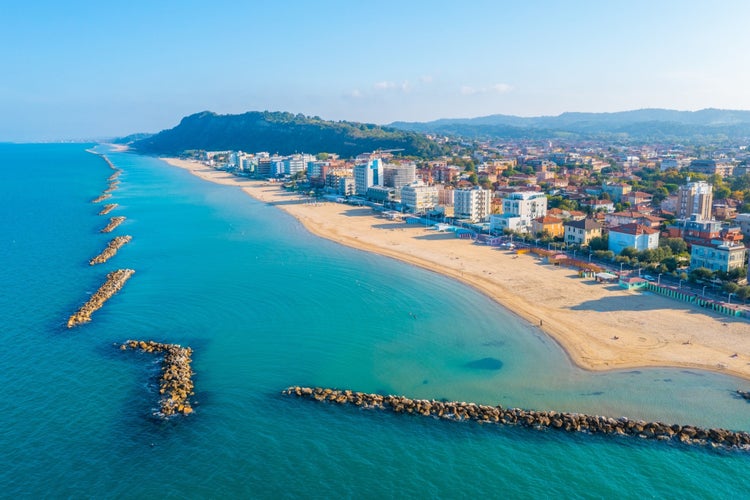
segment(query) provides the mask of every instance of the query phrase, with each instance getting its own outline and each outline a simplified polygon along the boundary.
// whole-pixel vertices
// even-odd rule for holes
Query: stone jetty
[[[107,233],[111,232],[127,218],[123,216],[114,216],[116,217],[111,217],[109,223],[104,228],[99,231],[103,233]]]
[[[112,210],[118,206],[117,204],[106,204],[99,213],[99,215],[105,215],[112,211]]]
[[[106,191],[104,192],[96,198],[92,200],[92,203],[98,203],[111,197],[111,193]]]
[[[538,411],[462,402],[446,402],[431,400],[415,400],[400,396],[371,394],[353,391],[293,386],[283,390],[283,394],[332,403],[349,404],[361,407],[460,421],[471,421],[528,427],[543,430],[547,429],[595,434],[620,435],[665,441],[676,441],[687,444],[711,445],[720,447],[750,450],[750,433],[718,429],[709,429],[692,426],[633,420],[623,417],[618,418],[552,411]]]
[[[90,260],[89,264],[92,265],[103,263],[115,255],[120,248],[132,240],[132,237],[128,235],[124,236],[118,236],[114,238],[110,241],[105,249],[97,256]]]
[[[135,271],[131,269],[121,269],[109,273],[105,282],[90,298],[80,309],[70,316],[67,325],[70,328],[90,321],[93,313],[101,307],[111,297],[118,292]]]
[[[168,417],[177,414],[187,415],[193,412],[189,397],[194,395],[194,385],[192,380],[191,359],[192,349],[188,347],[183,347],[177,344],[166,344],[153,341],[143,341],[129,340],[120,346],[121,350],[133,349],[151,353],[164,353],[159,382],[160,402],[160,408],[156,415],[164,417]]]

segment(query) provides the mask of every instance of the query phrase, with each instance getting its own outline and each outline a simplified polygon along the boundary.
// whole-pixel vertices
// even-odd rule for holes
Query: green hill
[[[297,152],[315,153],[322,152],[336,153],[343,157],[351,157],[361,153],[382,149],[403,149],[399,153],[403,155],[426,157],[439,155],[444,151],[440,145],[418,132],[400,130],[369,124],[327,121],[319,118],[283,112],[249,112],[238,115],[221,115],[206,111],[185,117],[176,127],[134,142],[131,147],[143,153],[177,155],[186,150],[240,150],[248,152],[264,151],[285,155]]]

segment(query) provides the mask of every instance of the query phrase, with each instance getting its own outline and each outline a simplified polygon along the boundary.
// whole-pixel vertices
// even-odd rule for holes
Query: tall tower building
[[[379,185],[383,185],[383,165],[381,159],[374,159],[364,163],[355,165],[353,170],[354,176],[355,191],[357,195],[365,196],[369,187]]]
[[[677,218],[690,218],[691,215],[696,214],[702,219],[707,220],[711,219],[712,199],[713,199],[712,186],[704,181],[699,181],[695,182],[689,182],[685,185],[679,187],[678,197]]]

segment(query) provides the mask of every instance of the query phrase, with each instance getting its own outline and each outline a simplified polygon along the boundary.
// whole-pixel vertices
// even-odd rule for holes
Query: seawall
[[[402,396],[382,395],[342,390],[293,386],[283,390],[283,394],[309,399],[402,413],[412,414],[459,421],[471,421],[528,427],[543,430],[547,429],[595,434],[619,435],[666,441],[677,441],[687,444],[709,445],[750,450],[750,433],[718,429],[708,429],[695,426],[633,420],[624,417],[616,418],[564,412],[527,410],[462,402],[444,402],[432,400],[414,400]]]

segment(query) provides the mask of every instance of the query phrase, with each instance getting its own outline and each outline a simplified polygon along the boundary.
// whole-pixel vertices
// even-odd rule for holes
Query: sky
[[[385,124],[395,121],[417,121],[502,114],[525,116],[556,115],[566,111],[609,112],[645,108],[696,110],[705,108],[750,109],[750,3],[745,0],[593,0],[461,1],[424,0],[206,1],[46,1],[2,0],[0,10],[0,141],[35,141],[104,138],[139,132],[157,132],[177,125],[183,116],[206,110],[224,114],[251,111],[288,111],[330,119]]]

